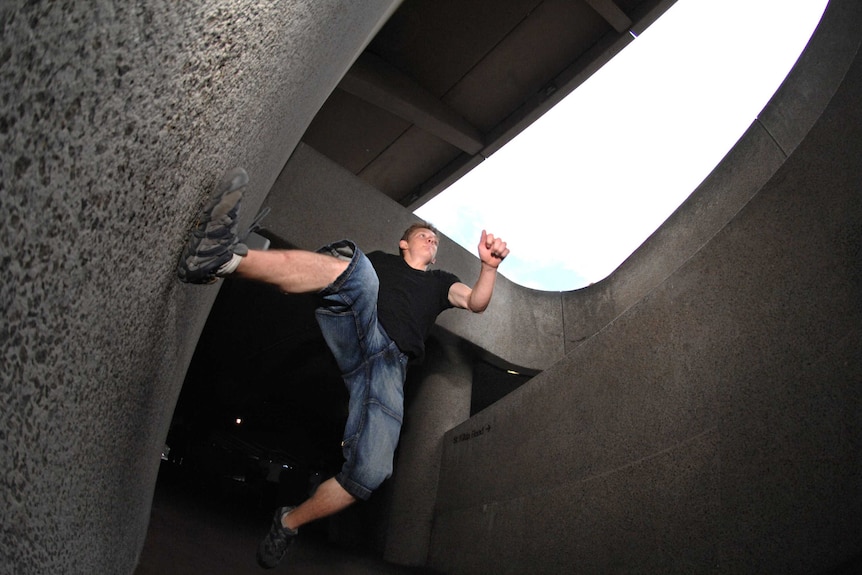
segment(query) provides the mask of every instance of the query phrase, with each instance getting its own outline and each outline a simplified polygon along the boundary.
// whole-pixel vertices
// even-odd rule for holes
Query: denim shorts
[[[367,257],[348,239],[320,248],[319,253],[325,253],[351,261],[346,270],[331,284],[320,292],[321,302],[315,314],[326,341],[336,359],[349,393],[349,412],[342,443],[345,462],[336,479],[347,492],[360,499],[367,500],[375,489],[392,474],[394,453],[398,443],[403,417],[403,387],[406,375],[408,358],[391,339],[380,324],[377,317],[378,277]]]

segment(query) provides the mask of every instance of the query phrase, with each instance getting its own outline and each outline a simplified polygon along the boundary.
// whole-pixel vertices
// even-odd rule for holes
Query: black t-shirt
[[[452,306],[448,300],[449,287],[460,280],[453,274],[440,270],[421,271],[410,267],[401,256],[375,251],[367,255],[375,270],[379,279],[378,310],[378,318],[385,330],[402,351],[414,360],[419,361],[423,358],[425,341],[430,330],[439,314]]]

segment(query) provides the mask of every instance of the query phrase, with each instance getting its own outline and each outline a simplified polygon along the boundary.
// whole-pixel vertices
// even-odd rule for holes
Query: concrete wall
[[[252,174],[244,219],[250,220],[316,112],[356,56],[399,1],[391,0],[348,3],[325,0],[242,1],[32,2],[4,1],[0,9],[0,254],[2,264],[0,350],[0,573],[131,573],[145,538],[160,453],[183,377],[218,287],[183,286],[175,279],[175,264],[195,214],[223,170],[241,164]]]
[[[565,296],[567,356],[526,385],[446,434],[430,565],[445,573],[826,573],[862,551],[862,296],[862,111],[862,59],[858,54],[862,9],[856,1],[834,0],[792,76],[729,157],[668,223],[604,283]]]

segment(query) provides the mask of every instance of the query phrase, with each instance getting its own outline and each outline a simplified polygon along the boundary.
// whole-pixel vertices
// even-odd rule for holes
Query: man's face
[[[419,228],[412,233],[408,240],[401,242],[401,249],[407,251],[415,259],[419,259],[426,260],[429,264],[435,262],[439,243],[439,239],[435,233],[429,229],[423,228]]]

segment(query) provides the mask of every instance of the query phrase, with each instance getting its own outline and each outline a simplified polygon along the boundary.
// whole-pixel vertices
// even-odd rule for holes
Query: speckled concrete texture
[[[143,545],[161,447],[188,362],[217,288],[180,285],[174,274],[177,258],[195,214],[223,170],[241,164],[252,174],[243,219],[249,222],[319,106],[397,2],[273,1],[232,0],[55,2],[47,1],[5,1],[0,9],[0,255],[4,277],[0,286],[2,382],[0,389],[0,573],[130,573]]]

